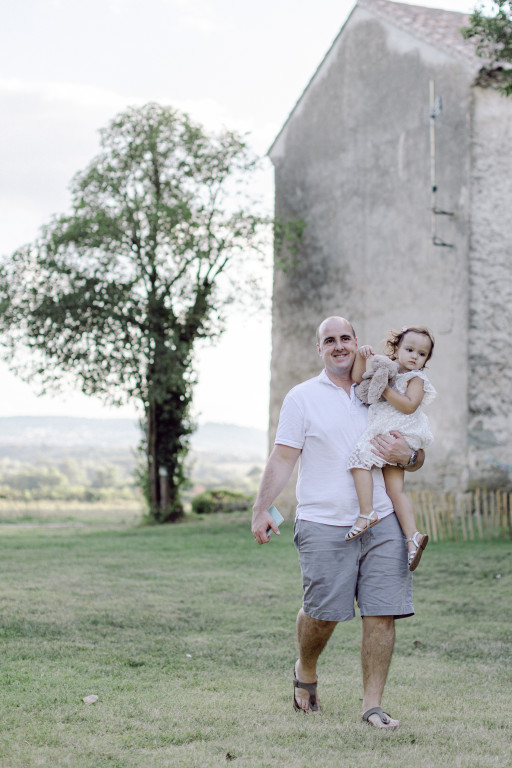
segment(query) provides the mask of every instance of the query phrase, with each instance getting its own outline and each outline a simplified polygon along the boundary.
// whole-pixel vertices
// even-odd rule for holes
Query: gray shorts
[[[313,618],[329,621],[344,621],[355,617],[354,600],[358,604],[361,616],[392,616],[397,619],[415,614],[412,599],[412,575],[408,568],[406,547],[401,529],[395,515],[391,514],[356,540],[345,542],[345,536],[350,527],[333,526],[302,520],[295,520],[294,542],[299,554],[303,585],[303,611]]]

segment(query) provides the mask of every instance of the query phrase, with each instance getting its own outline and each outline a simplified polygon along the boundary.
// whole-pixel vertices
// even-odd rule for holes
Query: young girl
[[[378,514],[373,510],[373,488],[372,467],[382,467],[387,492],[390,497],[407,542],[409,570],[414,571],[428,542],[428,536],[416,530],[412,504],[404,492],[404,466],[390,465],[372,453],[371,439],[377,435],[396,431],[401,433],[414,451],[408,466],[414,464],[418,450],[430,444],[433,439],[427,418],[421,409],[422,404],[430,403],[437,393],[422,370],[432,355],[435,338],[427,328],[417,326],[390,332],[384,352],[393,360],[398,362],[399,369],[393,388],[388,385],[383,392],[384,401],[380,401],[370,406],[368,426],[348,460],[347,468],[352,471],[360,508],[360,515],[346,537],[347,541],[357,538],[368,529],[379,522]],[[374,354],[373,349],[368,345],[360,348],[352,370],[353,381],[361,382],[366,366],[366,360]]]

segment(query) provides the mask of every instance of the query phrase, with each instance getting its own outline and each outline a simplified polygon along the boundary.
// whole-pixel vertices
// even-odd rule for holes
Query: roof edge
[[[360,9],[395,26],[405,32],[421,39],[415,31],[407,28],[391,17],[375,2],[371,0],[357,0],[333,41],[293,106],[281,128],[266,153],[272,162],[272,154],[295,112],[305,97],[308,91],[336,45],[355,12]],[[387,4],[391,6],[395,5],[434,11],[458,16],[462,19],[468,19],[470,14],[457,11],[450,11],[445,9],[419,5],[415,3],[404,3],[399,0],[387,0]],[[447,54],[460,59],[460,55],[453,51],[443,50]],[[481,65],[486,63],[482,58]],[[426,39],[422,42],[429,44]]]
[[[308,81],[301,94],[295,102],[282,126],[268,150],[267,150],[266,154],[272,161],[271,152],[281,136],[289,122],[292,116],[303,99],[306,93],[335,46],[345,27],[358,7],[357,1],[339,30],[325,54],[316,68],[313,74]]]

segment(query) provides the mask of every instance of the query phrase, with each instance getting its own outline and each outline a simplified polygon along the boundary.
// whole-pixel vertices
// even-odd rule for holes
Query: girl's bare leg
[[[355,468],[351,470],[359,502],[360,514],[369,516],[373,509],[373,479],[371,470]],[[369,521],[359,516],[354,525],[362,530],[368,526]]]
[[[404,470],[396,466],[386,465],[383,470],[387,494],[392,500],[396,515],[406,538],[411,538],[417,530],[414,515],[413,507],[411,502],[404,490]],[[407,544],[409,552],[417,547],[412,542],[408,542]]]

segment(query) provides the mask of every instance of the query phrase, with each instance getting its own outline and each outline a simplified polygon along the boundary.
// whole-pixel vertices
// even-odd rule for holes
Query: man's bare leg
[[[301,609],[297,617],[297,637],[299,652],[299,658],[295,667],[296,678],[305,683],[312,683],[317,681],[316,664],[322,651],[330,637],[337,623],[336,621],[325,621],[315,619],[309,616]],[[295,688],[295,698],[298,706],[306,712],[312,711],[309,705],[309,692],[305,689]]]
[[[395,633],[394,620],[392,616],[367,616],[362,618],[362,634],[361,657],[364,695],[363,702],[363,713],[376,706],[380,706],[394,647]],[[372,714],[369,719],[373,725],[384,728],[395,727],[399,726],[399,721],[393,719],[385,726],[376,714]]]

